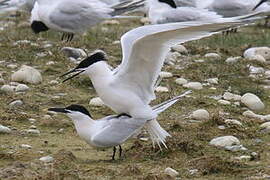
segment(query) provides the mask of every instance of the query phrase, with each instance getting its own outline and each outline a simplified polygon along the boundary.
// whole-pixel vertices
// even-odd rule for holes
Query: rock
[[[209,112],[207,110],[203,109],[199,109],[197,110],[192,112],[191,117],[192,118],[196,120],[209,120],[210,118]]]
[[[181,56],[181,54],[177,52],[169,52],[166,57],[165,59],[165,63],[173,65],[171,64],[173,64],[179,60]]]
[[[169,72],[161,71],[159,74],[160,77],[163,78],[168,78],[173,77],[173,74]]]
[[[48,83],[51,85],[55,85],[60,83],[56,80],[52,80]]]
[[[20,147],[26,149],[31,149],[32,147],[32,146],[25,144],[21,144]]]
[[[23,84],[19,84],[16,88],[15,91],[18,92],[24,92],[29,90],[30,89],[27,85]]]
[[[78,59],[80,57],[87,57],[87,55],[84,50],[83,50],[79,48],[67,47],[63,47],[61,50],[61,52],[65,54],[65,56],[69,57],[67,58],[73,57],[71,58]]]
[[[117,40],[111,43],[114,45],[122,44],[121,43],[121,41]]]
[[[225,62],[229,64],[230,63],[234,63],[238,62],[241,58],[240,56],[236,57],[230,57],[225,60]]]
[[[140,19],[140,22],[143,24],[151,24],[151,22],[149,18],[148,17],[144,17]]]
[[[5,85],[4,84],[1,88],[1,91],[9,93],[14,92],[16,88],[15,86]]]
[[[42,82],[42,77],[39,71],[29,66],[23,65],[18,71],[12,74],[11,79],[13,81],[20,82],[24,82],[33,84],[37,84]]]
[[[209,78],[211,79],[207,79],[206,81],[211,84],[218,84],[218,78]]]
[[[172,47],[171,48],[172,51],[175,51],[181,54],[188,54],[188,50],[182,45],[178,44],[180,45],[176,45]]]
[[[96,98],[92,98],[89,103],[89,105],[96,106],[104,106],[104,104],[101,98],[99,97],[94,97]]]
[[[7,127],[0,124],[0,134],[3,133],[3,134],[6,133],[11,133],[11,129]]]
[[[222,130],[226,129],[226,127],[222,125],[221,125],[217,127],[219,128],[218,129]]]
[[[18,65],[14,64],[11,64],[7,65],[7,69],[8,68],[14,69],[18,67]]]
[[[225,146],[224,148],[229,151],[235,152],[240,151],[245,151],[249,150],[242,145],[234,145],[232,146]]]
[[[172,177],[177,177],[179,174],[177,171],[169,167],[165,169],[164,173]]]
[[[183,85],[183,87],[197,90],[201,90],[203,87],[201,83],[199,82],[190,82],[188,83]]]
[[[45,64],[49,66],[56,64],[56,62],[54,61],[49,61]]]
[[[32,122],[32,124],[36,122],[36,119],[31,118],[29,119],[28,119],[31,124]]]
[[[23,102],[20,100],[16,100],[12,102],[8,105],[12,108],[18,107],[23,105]]]
[[[244,161],[249,161],[251,158],[251,156],[245,155],[242,156],[234,158],[237,160]]]
[[[260,127],[263,131],[270,132],[270,122],[266,122],[262,124],[261,123]]]
[[[51,156],[44,156],[43,158],[42,156],[39,160],[43,162],[48,163],[54,161],[54,158]]]
[[[265,75],[267,79],[270,79],[270,70],[266,70],[268,71],[265,71]]]
[[[223,96],[223,97],[225,100],[229,100],[230,101],[231,100],[236,101],[240,101],[241,100],[241,96],[236,94],[233,94],[229,92],[225,92]]]
[[[232,125],[243,126],[243,125],[240,121],[232,119],[227,119],[224,121],[228,126]]]
[[[32,134],[40,134],[40,131],[36,129],[30,129],[26,131],[27,133]]]
[[[203,56],[210,59],[216,59],[217,60],[221,59],[221,56],[219,54],[215,53],[208,53]]]
[[[258,119],[264,121],[265,120],[265,116],[256,114],[253,112],[248,110],[248,111],[243,112],[243,114],[242,115],[246,117]]]
[[[218,137],[211,140],[209,144],[217,147],[223,147],[235,145],[240,145],[240,142],[236,137],[232,136],[220,136],[222,137]]]
[[[105,21],[101,24],[108,25],[118,25],[121,23],[117,20],[107,20]]]
[[[260,111],[264,109],[265,107],[265,106],[261,100],[260,99],[260,98],[255,95],[251,93],[248,93],[244,94],[241,98],[241,102],[246,105],[249,109],[257,111]]]
[[[260,55],[255,55],[246,59],[250,61],[255,61],[263,63],[267,62],[266,61],[264,57]]]
[[[2,78],[0,78],[0,84],[3,85],[5,84],[5,80]]]
[[[258,55],[263,57],[265,60],[269,60],[270,58],[270,48],[268,47],[252,47],[254,48],[250,48],[245,51],[244,54],[243,54],[246,59],[252,59],[255,57],[253,56],[258,56]]]
[[[224,100],[218,100],[218,103],[224,105],[230,105],[232,103],[230,101]]]
[[[265,72],[264,68],[260,67],[250,66],[249,68],[250,74],[264,74]]]
[[[186,79],[182,78],[178,78],[175,80],[176,84],[183,85],[188,83],[188,81]]]
[[[169,89],[167,87],[159,86],[157,87],[156,87],[155,91],[158,92],[169,92]]]

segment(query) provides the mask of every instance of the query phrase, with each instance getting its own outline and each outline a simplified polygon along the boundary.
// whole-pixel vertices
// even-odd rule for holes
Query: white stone
[[[209,144],[217,147],[223,147],[235,145],[240,145],[240,142],[236,137],[232,136],[220,136],[222,137],[218,137],[211,140]]]
[[[224,148],[229,151],[235,152],[240,151],[245,151],[249,150],[242,145],[234,145],[232,146],[225,146]]]
[[[172,177],[177,177],[179,174],[177,171],[169,167],[167,167],[164,172],[166,174]]]
[[[39,160],[43,162],[48,163],[54,161],[54,158],[51,156],[44,156],[43,158],[42,156]]]
[[[258,55],[262,56],[264,59],[269,60],[270,58],[270,48],[268,47],[252,47],[254,48],[250,48],[245,51],[243,55],[244,55],[245,58],[250,59],[255,56]]]
[[[5,85],[4,84],[1,88],[1,91],[11,93],[9,92],[14,92],[16,88],[15,86]]]
[[[0,84],[3,84],[1,85],[5,84],[5,80],[2,78],[0,78]]]
[[[203,89],[203,87],[201,83],[199,82],[190,82],[188,83],[183,85],[183,87],[192,89],[199,90]]]
[[[30,149],[33,147],[27,144],[21,144],[20,146],[21,148]]]
[[[207,53],[207,55],[206,53],[204,57],[212,59],[217,59],[217,60],[221,59],[221,56],[219,54],[215,53]]]
[[[121,41],[117,40],[115,41],[111,44],[116,45],[121,44]]]
[[[169,72],[161,71],[159,74],[160,77],[163,78],[168,78],[173,77],[173,74]]]
[[[192,112],[191,117],[192,118],[198,120],[209,120],[210,118],[210,116],[208,111],[204,109],[199,109],[197,110]]]
[[[218,100],[218,103],[224,105],[230,105],[232,103],[230,101],[224,100]]]
[[[7,127],[0,124],[0,134],[3,133],[11,133],[11,129]]]
[[[55,85],[60,83],[56,80],[52,80],[48,83],[51,85]]]
[[[15,91],[18,92],[24,92],[29,90],[30,89],[27,85],[23,84],[19,84],[16,88]]]
[[[264,57],[260,55],[256,55],[246,58],[247,60],[251,61],[255,61],[263,63],[267,62],[266,61]]]
[[[7,69],[8,68],[14,69],[18,67],[18,65],[14,64],[11,64],[7,65]]]
[[[249,68],[250,74],[264,74],[265,72],[264,68],[260,67],[250,66]]]
[[[225,100],[229,100],[230,101],[231,100],[236,101],[240,101],[241,100],[241,96],[239,95],[228,92],[225,92],[223,96],[223,97]]]
[[[102,24],[107,25],[118,25],[121,23],[117,20],[105,20],[107,21],[103,21]]]
[[[22,106],[23,104],[24,103],[20,100],[16,100],[12,102],[9,104],[9,106],[14,108],[15,107]]]
[[[222,130],[226,129],[226,127],[222,125],[221,125],[217,127],[219,128],[218,129]]]
[[[77,59],[80,57],[86,57],[87,55],[84,50],[83,50],[79,48],[68,47],[64,47],[61,49],[61,53],[62,51],[66,56],[70,58],[71,57]]]
[[[104,104],[101,98],[99,97],[94,97],[96,98],[92,98],[89,103],[89,105],[96,106],[100,107],[98,106],[104,106]]]
[[[165,62],[165,63],[169,64],[173,64],[179,60],[181,56],[181,54],[177,52],[170,52],[166,55]]]
[[[188,50],[182,45],[178,44],[180,45],[176,45],[170,48],[172,49],[170,50],[178,52],[181,54],[188,54]]]
[[[36,119],[31,118],[29,119],[28,119],[31,124],[32,122],[32,124],[36,122]]]
[[[226,119],[225,122],[227,125],[235,125],[242,126],[242,123],[240,121],[233,119]]]
[[[36,129],[30,129],[26,131],[27,133],[32,134],[40,134],[40,131]]]
[[[159,86],[157,87],[156,87],[155,91],[158,92],[169,92],[169,89],[167,87]]]
[[[230,57],[225,60],[226,63],[234,63],[238,62],[241,58],[240,56],[236,57]]]
[[[260,125],[261,130],[262,129],[268,131],[270,131],[270,122],[266,122]]]
[[[149,18],[148,17],[144,17],[140,19],[140,22],[143,24],[151,24],[151,22]]]
[[[188,83],[188,81],[186,79],[182,78],[178,78],[175,80],[176,84],[183,85]]]
[[[236,157],[235,159],[239,160],[242,161],[240,160],[249,161],[251,158],[251,156],[247,155],[242,155],[244,156]]]
[[[270,70],[268,70],[266,71],[265,72],[266,79],[267,77],[269,80],[270,76]]]
[[[253,112],[248,110],[248,111],[243,112],[243,114],[242,115],[246,117],[253,118],[261,120],[265,120],[265,116],[256,114]]]
[[[211,79],[207,79],[206,81],[211,84],[218,84],[218,78],[209,78]]]
[[[29,66],[23,65],[18,71],[12,74],[11,79],[13,81],[20,82],[24,82],[33,84],[37,84],[42,82],[42,77],[39,71]]]
[[[241,102],[246,105],[249,109],[257,111],[260,111],[264,109],[265,107],[265,106],[261,100],[260,99],[260,98],[255,95],[251,93],[248,93],[244,94],[241,98]]]
[[[55,61],[49,61],[45,64],[49,66],[52,65],[56,64]]]

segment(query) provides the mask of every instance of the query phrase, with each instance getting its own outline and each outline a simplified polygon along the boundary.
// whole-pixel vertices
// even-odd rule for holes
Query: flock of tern
[[[164,111],[183,97],[191,92],[189,91],[153,107],[148,104],[156,98],[154,91],[166,55],[172,45],[199,39],[213,35],[227,29],[252,24],[257,20],[264,19],[269,13],[270,7],[265,0],[175,0],[136,0],[21,0],[2,0],[0,4],[0,14],[16,10],[31,12],[30,22],[33,33],[39,33],[50,29],[64,33],[61,39],[69,41],[73,39],[74,34],[81,34],[104,20],[118,18],[133,18],[126,13],[137,11],[144,11],[152,24],[143,26],[131,30],[121,36],[122,55],[122,62],[117,68],[113,69],[107,64],[108,58],[104,51],[95,51],[73,69],[65,73],[62,77],[71,74],[65,81],[79,75],[86,75],[90,78],[97,93],[104,103],[119,115],[112,115],[94,121],[87,109],[80,105],[71,105],[64,108],[50,108],[49,111],[64,113],[72,119],[79,136],[92,146],[101,148],[114,147],[113,159],[115,158],[116,146],[119,146],[120,157],[122,153],[121,145],[134,134],[145,127],[154,145],[166,147],[166,138],[171,136],[157,121],[158,114]]]

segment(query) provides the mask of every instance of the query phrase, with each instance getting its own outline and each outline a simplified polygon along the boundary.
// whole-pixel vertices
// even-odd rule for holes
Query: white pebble
[[[80,57],[86,57],[87,55],[84,50],[83,50],[79,48],[68,47],[64,47],[61,49],[61,53],[62,51],[66,56],[70,58],[71,57],[75,59],[78,59]]]
[[[107,25],[118,25],[121,23],[117,20],[105,20],[107,21],[103,21],[102,24]]]
[[[158,92],[169,92],[169,89],[167,87],[159,86],[157,87],[156,87],[155,91]]]
[[[31,149],[33,147],[27,144],[21,144],[20,147],[26,149]]]
[[[54,159],[52,156],[43,156],[45,157],[41,157],[39,160],[46,163],[52,162]]]
[[[201,83],[199,82],[190,82],[188,83],[183,85],[183,87],[192,89],[199,90],[203,89],[203,87]]]
[[[270,122],[266,122],[260,125],[261,130],[262,129],[268,131],[270,131]]]
[[[11,129],[5,126],[1,125],[0,126],[0,133],[11,133]]]
[[[255,95],[251,93],[248,93],[244,94],[241,98],[241,102],[246,105],[246,106],[252,110],[259,111],[263,110],[265,107],[265,106],[258,96]]]
[[[231,100],[236,101],[240,101],[241,100],[241,96],[239,95],[228,92],[225,92],[223,96],[223,97],[225,100],[229,100],[230,101]]]
[[[248,111],[243,112],[243,114],[242,115],[246,117],[253,118],[257,119],[265,121],[263,120],[265,120],[265,116],[256,114],[253,112],[248,110]]]
[[[235,145],[240,145],[240,141],[238,140],[239,139],[233,136],[221,136],[223,137],[218,137],[211,140],[209,144],[217,147],[223,147]]]
[[[235,125],[242,126],[242,123],[240,121],[233,119],[226,119],[225,122],[227,125]]]
[[[146,25],[147,24],[151,24],[151,22],[149,18],[148,17],[144,17],[140,19],[140,21],[141,23]]]
[[[265,72],[264,68],[260,67],[250,66],[249,68],[250,74],[264,74]]]
[[[21,82],[25,82],[33,84],[37,84],[42,82],[42,77],[39,71],[29,66],[23,65],[18,71],[12,74],[11,79],[12,81]]]
[[[98,106],[104,106],[104,104],[101,98],[99,97],[94,97],[96,98],[92,98],[89,103],[89,105],[96,106],[100,107]]]
[[[218,103],[224,105],[230,105],[232,103],[230,101],[224,100],[218,100]]]
[[[165,59],[165,63],[169,64],[173,64],[179,60],[181,56],[181,54],[177,52],[169,52],[166,57]]]
[[[240,56],[236,57],[230,57],[225,60],[226,63],[234,63],[238,62],[241,58]]]
[[[215,53],[207,53],[207,55],[206,53],[204,57],[212,59],[216,59],[217,60],[221,59],[221,56],[219,54]]]
[[[49,66],[51,65],[54,65],[55,63],[55,61],[49,61],[45,64]]]
[[[173,74],[169,72],[161,71],[159,74],[160,77],[163,78],[168,78],[173,77]]]
[[[19,84],[16,88],[15,91],[18,92],[24,92],[29,90],[30,89],[27,85],[23,84]]]
[[[18,67],[18,65],[14,64],[11,64],[7,65],[7,69],[8,68],[14,69]]]
[[[270,48],[268,47],[252,47],[254,48],[250,48],[245,51],[244,54],[243,54],[246,59],[251,59],[255,56],[259,55],[263,57],[265,60],[269,60],[270,58]]]
[[[209,120],[210,118],[210,116],[208,111],[204,109],[199,109],[197,110],[192,112],[191,117],[192,118],[198,120]]]
[[[56,80],[52,80],[48,83],[51,85],[55,85],[60,83]]]
[[[209,78],[211,79],[207,79],[206,81],[211,84],[218,84],[218,78]]]
[[[164,172],[166,174],[172,177],[175,177],[179,175],[179,173],[175,170],[169,167],[167,167]]]
[[[234,145],[232,146],[225,146],[224,148],[229,151],[235,152],[240,151],[245,151],[249,150],[242,145]]]
[[[32,134],[40,134],[40,131],[36,129],[30,129],[26,131],[27,133]]]
[[[15,86],[5,85],[4,84],[1,88],[1,91],[11,93],[9,92],[14,92],[16,88]]]
[[[251,156],[245,155],[242,156],[234,158],[241,161],[242,160],[247,161],[251,159]]]
[[[188,83],[188,81],[186,79],[182,78],[178,78],[175,80],[176,84],[183,85]]]
[[[170,48],[172,49],[170,50],[178,52],[181,54],[188,54],[188,50],[182,45],[178,44],[180,45],[176,45]]]
[[[22,104],[24,103],[20,100],[16,100],[12,102],[8,105],[13,108],[16,107],[24,105]]]

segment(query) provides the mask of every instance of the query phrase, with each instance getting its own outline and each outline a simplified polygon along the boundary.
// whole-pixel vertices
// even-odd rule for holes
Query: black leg
[[[119,158],[121,158],[122,154],[122,148],[120,144],[119,146]]]
[[[115,160],[116,147],[113,147],[113,151],[112,160]]]
[[[65,37],[65,33],[63,33],[61,39],[61,41],[63,41]]]

